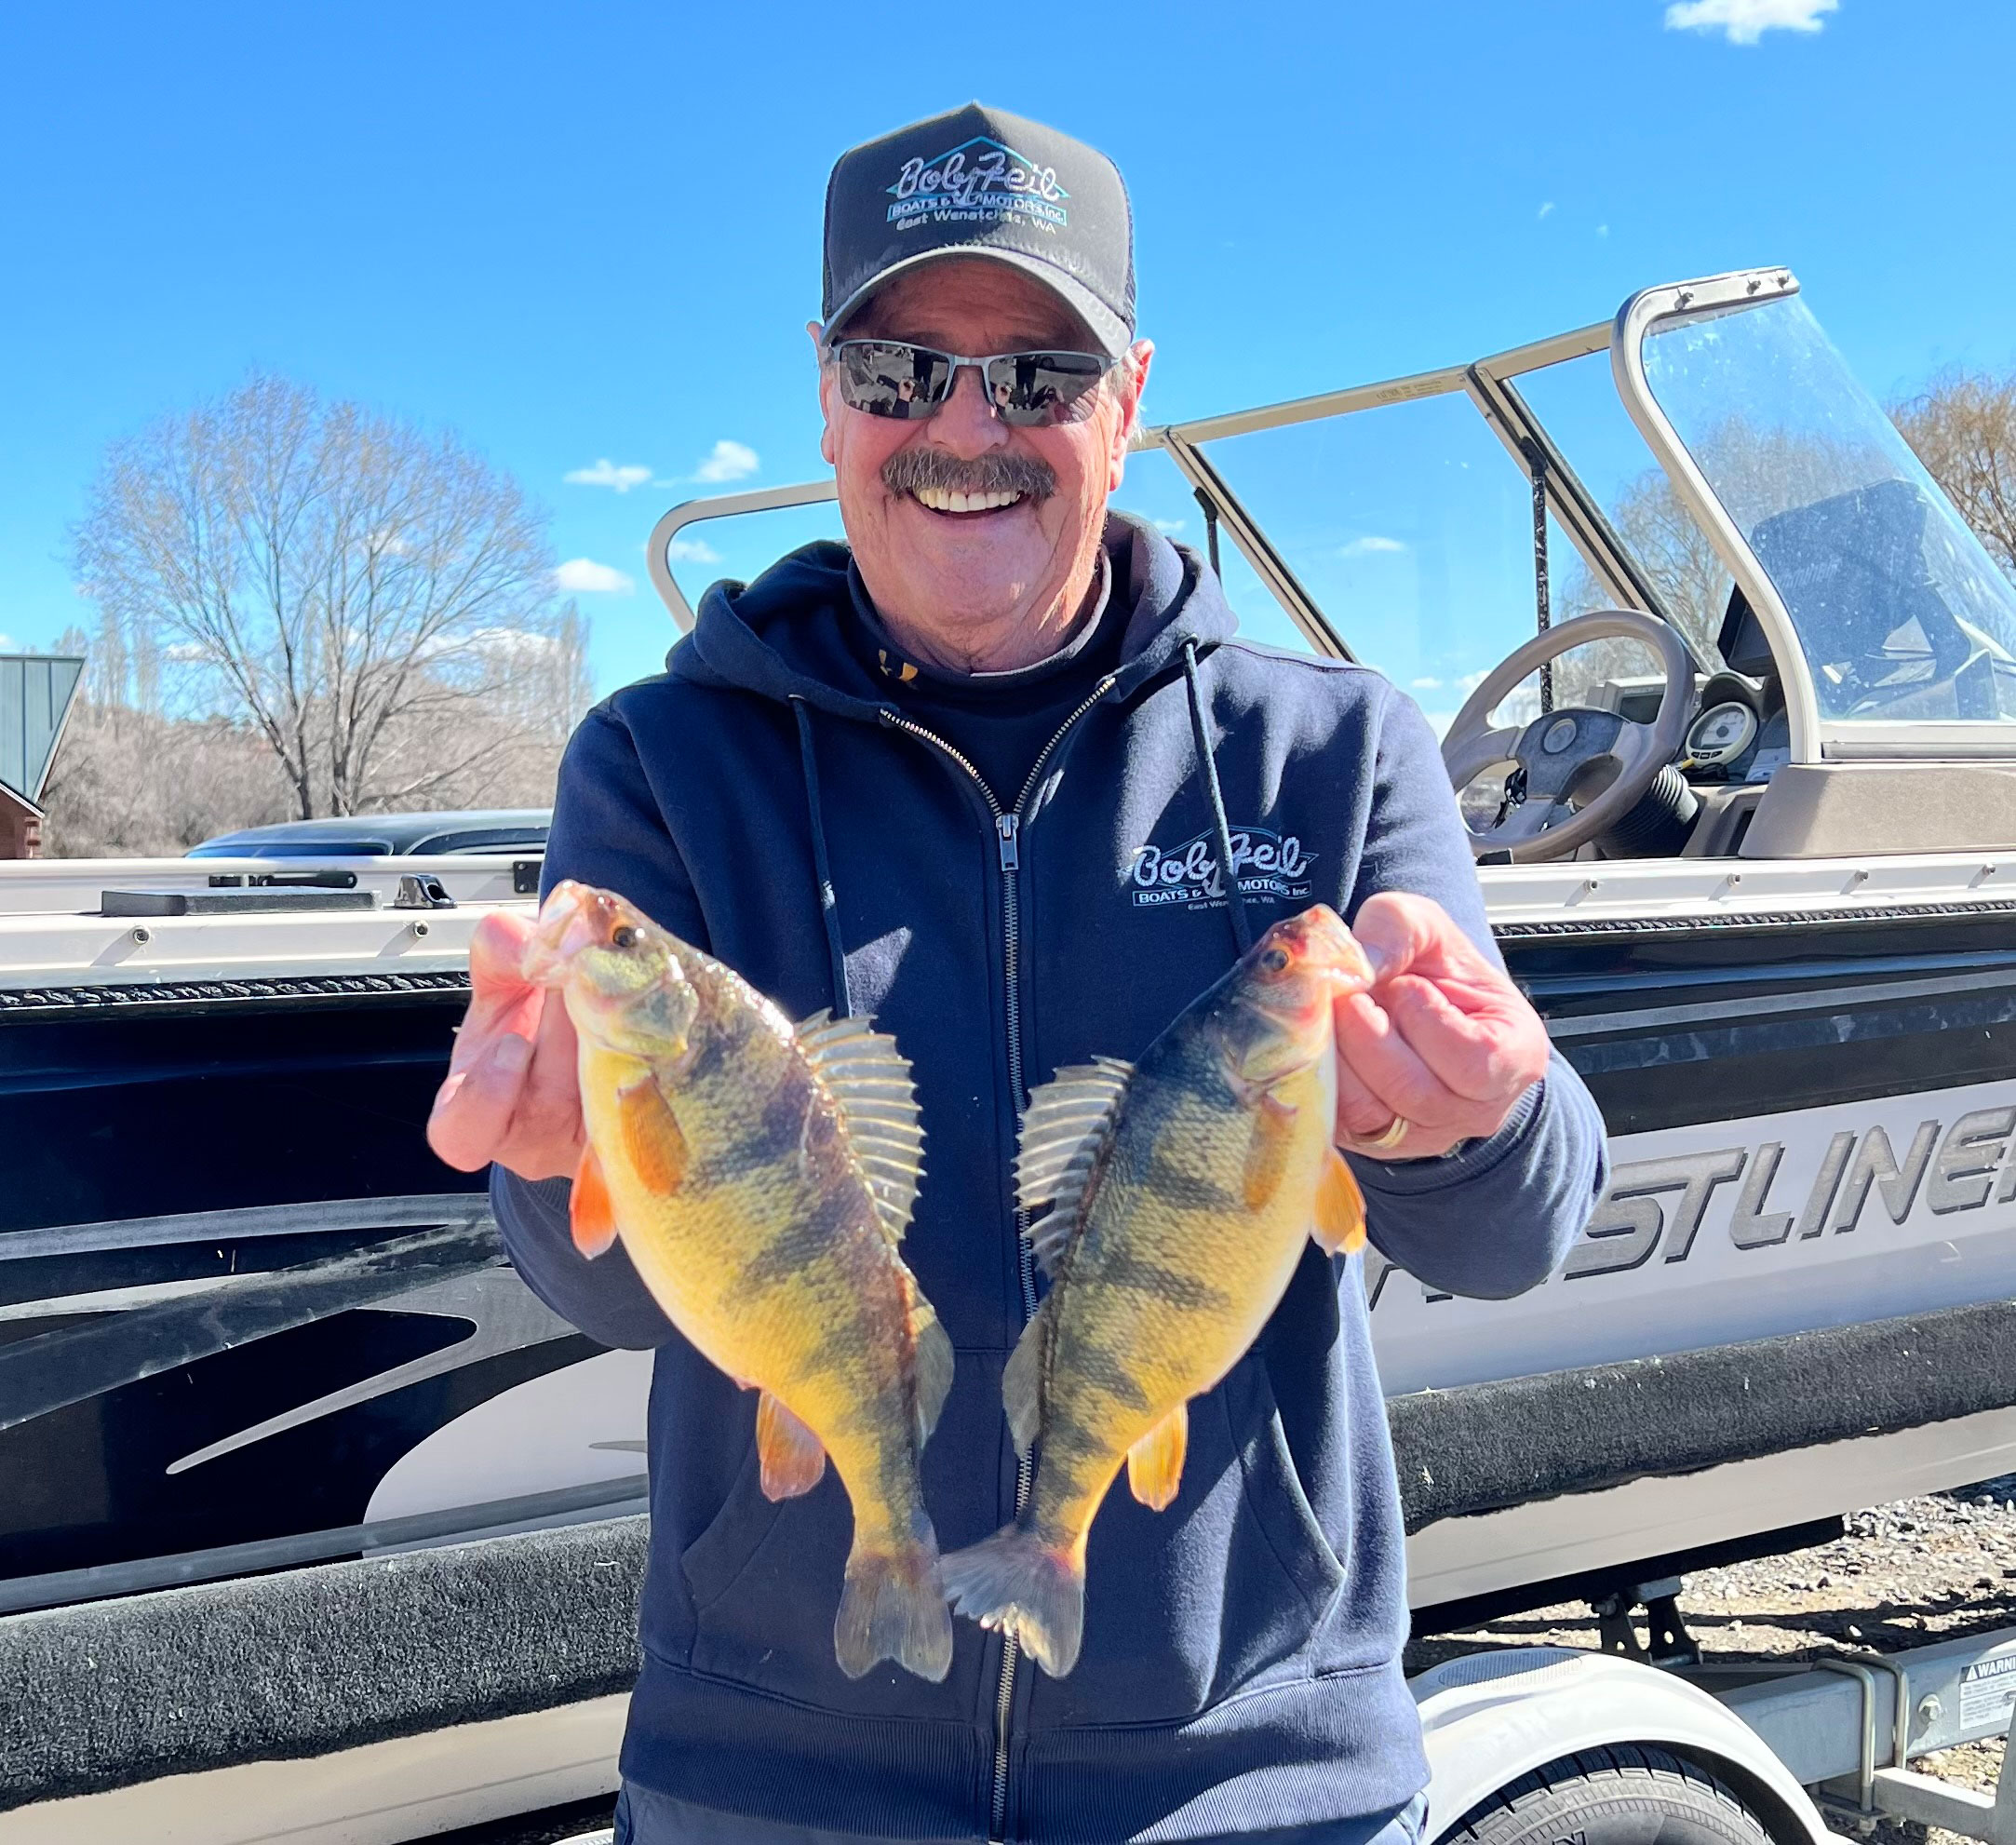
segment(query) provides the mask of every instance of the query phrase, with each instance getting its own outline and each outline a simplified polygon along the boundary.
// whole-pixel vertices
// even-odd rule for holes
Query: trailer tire
[[[1771,1832],[1728,1785],[1701,1767],[1664,1748],[1621,1744],[1571,1755],[1529,1771],[1479,1804],[1439,1838],[1442,1845],[1771,1845]]]

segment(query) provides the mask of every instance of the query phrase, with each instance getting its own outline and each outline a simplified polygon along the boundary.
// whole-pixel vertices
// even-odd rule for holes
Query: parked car
[[[286,822],[241,829],[204,841],[187,853],[190,857],[315,858],[328,856],[426,855],[453,854],[501,855],[544,850],[551,819],[550,808],[362,815]]]

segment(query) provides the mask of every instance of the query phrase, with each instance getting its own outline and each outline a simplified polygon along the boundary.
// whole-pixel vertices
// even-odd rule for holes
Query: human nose
[[[1008,438],[1007,425],[998,417],[988,395],[984,375],[977,366],[961,366],[956,373],[950,394],[931,423],[932,440],[939,446],[968,453],[1002,445]]]

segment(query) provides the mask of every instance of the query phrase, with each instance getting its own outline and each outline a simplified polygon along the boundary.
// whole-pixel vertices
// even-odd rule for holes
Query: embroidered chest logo
[[[1215,833],[1207,829],[1182,844],[1165,849],[1150,842],[1136,848],[1128,878],[1129,897],[1134,907],[1147,909],[1210,907],[1225,903],[1226,896]],[[1307,902],[1312,888],[1307,873],[1316,855],[1305,852],[1298,838],[1258,827],[1231,828],[1230,839],[1238,890],[1245,900]]]
[[[887,222],[900,231],[925,224],[1013,221],[1050,232],[1068,226],[1068,192],[1058,184],[1055,168],[1037,165],[990,137],[976,137],[932,160],[913,158],[905,163],[895,183],[885,189],[894,201],[887,209]]]

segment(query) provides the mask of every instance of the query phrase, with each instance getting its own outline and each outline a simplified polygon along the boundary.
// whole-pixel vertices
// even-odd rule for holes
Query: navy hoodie
[[[1251,929],[1323,899],[1349,917],[1376,890],[1431,896],[1495,959],[1470,855],[1434,739],[1416,707],[1372,670],[1247,645],[1208,569],[1146,526],[1115,515],[1106,535],[1119,662],[1086,690],[1011,803],[899,710],[843,637],[853,592],[847,551],[822,544],[791,554],[753,584],[714,586],[663,675],[621,690],[585,720],[563,762],[544,874],[613,888],[801,1017],[830,1005],[872,1015],[913,1063],[926,1134],[925,1176],[904,1254],[955,1343],[956,1383],[922,1461],[927,1503],[944,1549],[974,1543],[1014,1516],[1018,1468],[1001,1408],[1001,1374],[1037,1295],[1012,1204],[1015,1125],[1030,1086],[1096,1054],[1133,1059],[1236,953],[1199,719],[1214,762]],[[1001,1638],[961,1621],[950,1677],[934,1686],[886,1663],[854,1683],[835,1663],[831,1629],[852,1520],[832,1470],[807,1497],[773,1504],[759,1490],[755,1403],[672,1331],[618,1249],[589,1264],[568,1243],[565,1181],[531,1184],[498,1171],[492,1192],[508,1248],[532,1289],[595,1339],[657,1351],[649,1418],[652,1550],[640,1615],[644,1659],[621,1764],[626,1778],[692,1805],[764,1824],[896,1838],[1188,1839],[1390,1814],[1426,1784],[1418,1722],[1400,1668],[1407,1625],[1400,1509],[1357,1258],[1331,1259],[1311,1245],[1257,1347],[1191,1413],[1180,1497],[1161,1515],[1112,1491],[1091,1530],[1082,1657],[1062,1680],[1004,1659]],[[1377,1248],[1437,1289],[1504,1298],[1539,1283],[1581,1229],[1604,1179],[1602,1123],[1582,1084],[1558,1057],[1497,1135],[1438,1161],[1356,1162]]]

